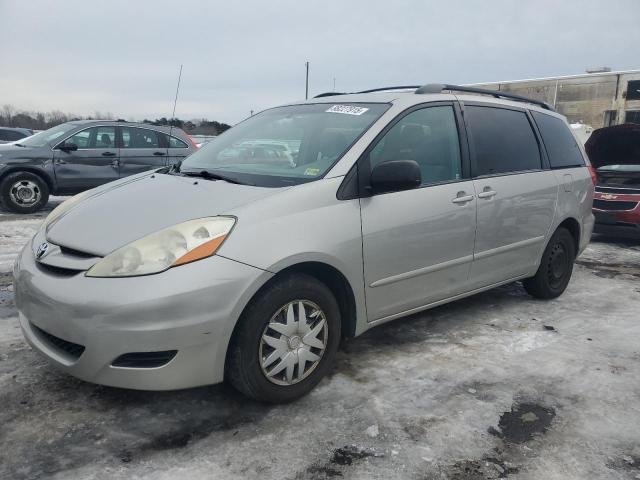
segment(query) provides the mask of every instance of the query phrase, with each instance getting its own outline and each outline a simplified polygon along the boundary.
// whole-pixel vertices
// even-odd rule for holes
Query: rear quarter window
[[[551,168],[566,168],[580,166],[584,166],[585,162],[580,149],[574,137],[566,123],[558,118],[538,112],[532,111],[532,115],[539,129],[545,147],[548,155]]]

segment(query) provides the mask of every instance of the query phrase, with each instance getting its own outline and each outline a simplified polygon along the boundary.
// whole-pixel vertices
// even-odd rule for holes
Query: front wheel
[[[229,348],[226,377],[236,389],[256,400],[277,403],[289,402],[309,392],[327,373],[335,357],[341,334],[341,318],[337,301],[328,287],[313,277],[303,274],[290,274],[273,282],[257,294],[243,314],[235,331]]]
[[[49,195],[49,189],[47,183],[39,176],[30,172],[15,172],[7,175],[2,181],[0,185],[0,197],[4,206],[9,210],[16,213],[29,214],[37,211],[43,208],[48,201]]]
[[[573,266],[576,256],[576,249],[574,239],[570,232],[563,227],[559,227],[552,236],[543,254],[539,268],[534,276],[523,281],[524,288],[528,293],[534,297],[542,299],[551,299],[560,296],[565,290],[571,278]]]

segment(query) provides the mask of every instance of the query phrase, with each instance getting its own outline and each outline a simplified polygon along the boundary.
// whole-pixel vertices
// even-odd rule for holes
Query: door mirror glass
[[[419,187],[422,183],[420,167],[416,161],[412,160],[394,160],[381,163],[375,166],[371,174],[370,184],[373,194],[399,191],[413,189]]]
[[[66,141],[58,147],[59,149],[68,153],[73,151],[77,151],[79,146],[74,143]]]

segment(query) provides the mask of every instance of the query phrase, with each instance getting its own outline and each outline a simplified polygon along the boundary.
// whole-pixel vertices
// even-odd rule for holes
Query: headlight
[[[218,250],[235,224],[235,219],[231,217],[208,217],[185,222],[154,233],[133,242],[113,252],[94,265],[85,275],[91,277],[123,277],[144,275],[158,273],[173,267],[188,263],[211,256]]]
[[[51,212],[45,219],[44,224],[45,227],[48,227],[63,214],[65,213],[78,203],[90,195],[91,190],[87,190],[68,199],[59,205],[54,209]]]

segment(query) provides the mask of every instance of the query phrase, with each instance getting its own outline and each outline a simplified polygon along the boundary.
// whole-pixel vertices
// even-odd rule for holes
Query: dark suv
[[[181,129],[124,122],[91,120],[68,122],[11,144],[0,145],[0,198],[7,209],[19,213],[29,213],[37,211],[46,205],[50,193],[56,195],[66,195],[75,194],[111,181],[147,170],[175,164],[198,148]]]
[[[32,135],[33,131],[29,129],[21,128],[4,127],[0,127],[0,144],[12,142],[17,141],[24,138]]]

